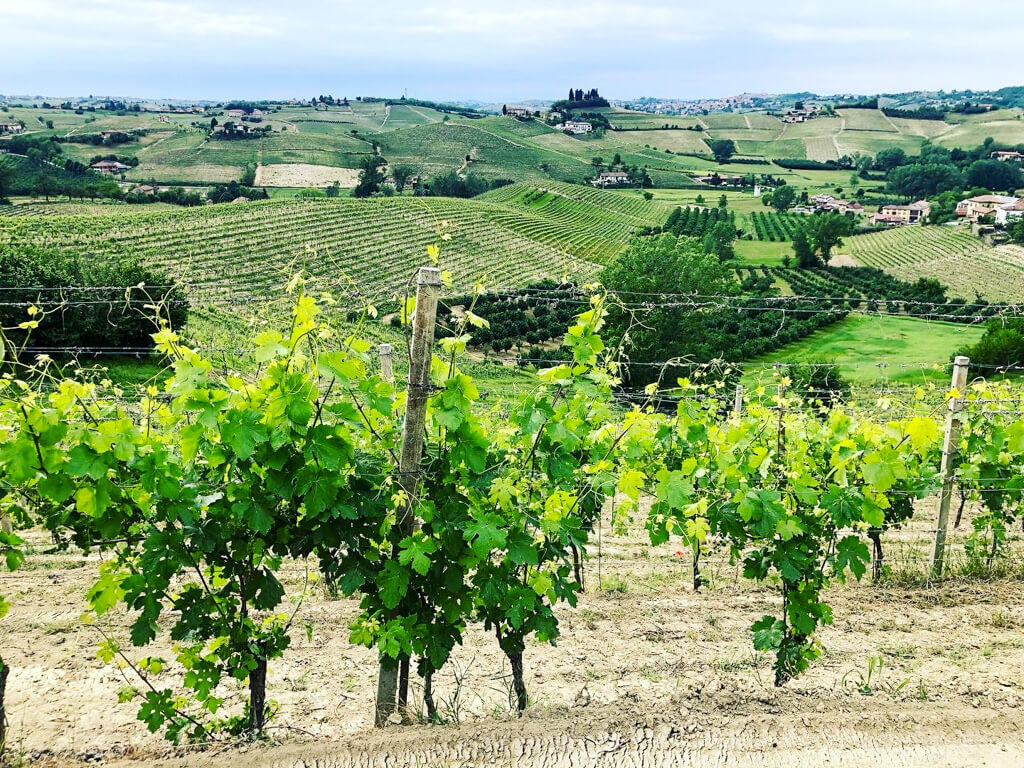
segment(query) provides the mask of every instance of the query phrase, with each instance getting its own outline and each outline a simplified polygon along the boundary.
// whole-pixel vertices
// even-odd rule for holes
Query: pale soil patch
[[[309,164],[271,164],[258,166],[256,175],[255,186],[286,187],[321,187],[331,185],[337,180],[342,187],[353,187],[357,185],[359,171],[355,169]]]
[[[833,254],[829,262],[829,266],[836,267],[853,267],[860,266],[860,264],[853,256],[846,254]]]

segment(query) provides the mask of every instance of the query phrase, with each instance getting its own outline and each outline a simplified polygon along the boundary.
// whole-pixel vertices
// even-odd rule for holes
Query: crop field
[[[898,134],[898,130],[879,109],[843,109],[837,111],[844,124],[843,131],[852,131],[891,132]]]
[[[836,142],[832,136],[821,136],[804,138],[803,141],[808,159],[820,161],[837,160],[840,156]]]
[[[52,246],[91,258],[107,254],[128,254],[145,259],[213,307],[278,293],[297,270],[304,267],[317,289],[343,291],[352,279],[366,293],[388,297],[404,289],[412,270],[426,259],[426,245],[437,243],[439,226],[451,235],[441,267],[452,272],[454,287],[464,290],[480,279],[499,286],[520,284],[547,277],[588,277],[596,271],[596,265],[526,236],[498,222],[505,208],[494,204],[438,198],[397,198],[378,200],[265,201],[156,213],[128,213],[116,216],[5,218],[0,223],[0,245]]]
[[[758,240],[773,242],[778,241],[788,241],[792,239],[794,228],[800,225],[800,217],[792,215],[769,212],[762,212],[754,211],[749,217],[754,233]]]
[[[997,251],[967,232],[951,227],[915,227],[896,228],[881,232],[847,238],[843,247],[858,263],[882,269],[902,279],[912,281],[920,277],[935,278],[950,288],[951,294],[971,298],[978,292],[988,300],[1019,301],[1024,294],[1024,267],[1021,263],[1018,249],[1010,245]]]
[[[485,194],[478,199],[503,205],[485,214],[488,218],[529,238],[571,253],[578,258],[597,263],[607,263],[625,249],[636,230],[645,226],[660,226],[668,216],[670,208],[657,202],[644,200],[640,195],[619,194],[570,185],[550,184],[535,188],[525,184],[512,184]]]

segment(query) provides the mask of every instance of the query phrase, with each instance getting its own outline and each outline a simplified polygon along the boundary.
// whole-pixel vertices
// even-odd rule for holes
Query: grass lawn
[[[738,262],[737,266],[757,265],[778,266],[783,266],[783,258],[787,255],[792,256],[792,243],[787,241],[783,242],[776,242],[752,240],[737,240],[734,244]]]
[[[751,365],[764,364],[763,370],[752,366],[745,377],[746,383],[753,384],[760,378],[771,378],[771,363],[834,362],[839,365],[843,376],[855,385],[889,383],[912,384],[931,382],[947,384],[949,376],[945,365],[957,350],[980,339],[984,328],[905,317],[851,315],[836,324],[818,331],[806,338],[751,361]],[[888,367],[879,367],[877,363],[886,363]]]

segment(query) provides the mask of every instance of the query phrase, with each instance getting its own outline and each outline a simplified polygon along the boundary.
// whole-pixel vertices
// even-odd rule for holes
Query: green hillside
[[[506,224],[502,214],[507,208],[494,203],[438,198],[402,198],[365,200],[265,201],[162,212],[134,212],[87,216],[4,217],[0,222],[0,247],[54,247],[92,259],[108,254],[131,254],[147,260],[184,285],[200,303],[219,306],[279,292],[297,270],[306,269],[316,289],[342,291],[352,284],[368,295],[389,295],[403,290],[413,269],[427,262],[427,245],[438,243],[442,233],[451,236],[443,245],[441,267],[451,272],[454,287],[464,289],[481,279],[493,286],[520,284],[546,277],[588,278],[598,270],[597,264],[526,234],[527,228]],[[587,243],[571,243],[577,252],[586,252]]]
[[[694,173],[716,171],[721,174],[770,173],[813,189],[827,190],[834,181],[823,172],[784,170],[770,161],[787,158],[825,161],[859,152],[872,155],[887,147],[899,147],[915,155],[926,139],[948,147],[975,147],[990,136],[1002,144],[1024,143],[1024,122],[1019,109],[1002,109],[979,115],[948,115],[945,121],[891,118],[874,109],[840,109],[837,116],[790,124],[765,113],[714,113],[698,117],[671,117],[613,108],[601,109],[612,128],[585,136],[568,136],[538,120],[523,121],[497,115],[473,119],[419,105],[355,100],[347,106],[278,105],[261,115],[259,125],[274,129],[266,137],[231,141],[208,136],[206,128],[214,115],[222,123],[232,118],[217,109],[204,114],[93,111],[79,115],[70,110],[12,107],[4,119],[23,120],[29,135],[68,140],[109,130],[130,132],[133,140],[110,149],[85,143],[62,142],[63,156],[84,162],[103,150],[139,158],[139,165],[127,173],[130,180],[206,184],[240,179],[246,165],[297,165],[355,169],[366,155],[379,151],[391,164],[408,164],[427,176],[450,170],[471,171],[491,180],[582,182],[595,173],[594,157],[608,164],[617,153],[627,165],[647,166],[656,187],[692,187]],[[739,155],[756,164],[717,164],[711,156],[708,141],[732,139]],[[300,168],[294,185],[302,187]],[[310,171],[311,185],[319,175]]]

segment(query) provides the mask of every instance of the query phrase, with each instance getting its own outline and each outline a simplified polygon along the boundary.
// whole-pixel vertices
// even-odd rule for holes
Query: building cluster
[[[7,135],[13,135],[22,133],[24,131],[24,127],[19,123],[0,123],[0,136]]]
[[[1018,151],[1006,150],[998,150],[991,153],[991,158],[997,160],[1007,162],[1024,163],[1024,153]]]
[[[793,209],[799,212],[815,213],[819,211],[823,212],[850,213],[861,215],[864,210],[862,205],[858,203],[836,198],[828,194],[820,194],[810,198],[810,206],[804,206]]]
[[[572,120],[571,119],[553,126],[556,130],[560,130],[566,133],[576,135],[581,135],[590,133],[593,129],[593,125],[589,122]]]
[[[603,187],[612,186],[619,186],[629,184],[629,177],[627,173],[623,171],[607,171],[599,173],[598,177],[591,182],[595,186]]]
[[[1019,219],[1024,217],[1024,198],[1002,195],[980,195],[963,200],[958,203],[956,209],[956,215],[976,224],[982,217],[991,216],[997,225],[1004,226]]]
[[[131,166],[116,161],[108,160],[102,160],[91,165],[92,170],[107,175],[118,175],[126,172],[131,169]]]
[[[534,116],[534,112],[527,108],[523,107],[506,107],[504,113],[508,116],[521,119],[530,118]]]
[[[620,106],[626,106],[635,110],[653,114],[672,115],[701,115],[713,112],[730,111],[741,108],[751,108],[755,106],[755,101],[765,98],[769,95],[765,93],[743,93],[738,95],[723,98],[690,100],[654,99],[643,99],[631,102],[615,102]]]
[[[817,108],[809,105],[788,110],[781,118],[781,122],[786,123],[803,123],[817,116]]]
[[[925,199],[906,205],[886,205],[881,207],[878,213],[871,217],[871,224],[877,226],[901,226],[921,223],[927,218],[931,211],[930,205]]]

